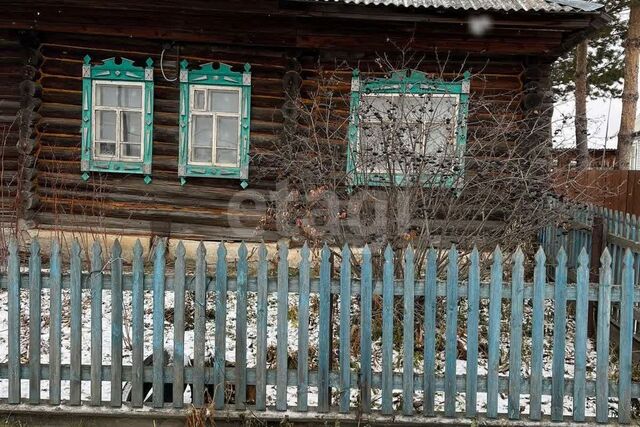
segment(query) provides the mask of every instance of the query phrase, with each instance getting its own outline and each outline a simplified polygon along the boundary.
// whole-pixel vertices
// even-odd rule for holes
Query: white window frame
[[[241,87],[237,87],[218,85],[190,85],[189,102],[189,123],[188,154],[188,165],[207,166],[232,167],[239,167],[240,163],[241,124],[243,101]],[[219,117],[225,117],[236,118],[238,123],[237,134],[237,155],[235,163],[226,163],[216,162],[217,155],[217,121]],[[195,135],[194,116],[211,116],[212,120],[211,162],[203,162],[193,160],[193,145],[195,142]],[[209,94],[210,91],[219,91],[232,92],[238,95],[238,109],[236,113],[208,111],[210,99]],[[205,91],[204,109],[195,109],[195,91]]]
[[[137,163],[143,161],[145,153],[145,127],[144,122],[146,114],[146,103],[145,82],[137,82],[113,80],[94,80],[92,83],[92,128],[93,130],[91,139],[93,158],[97,160],[133,162]],[[97,106],[98,86],[126,86],[139,87],[141,90],[141,108],[125,107],[119,107]],[[140,155],[136,157],[122,155],[122,151],[123,147],[126,143],[123,138],[121,122],[121,112],[136,112],[140,113],[140,131],[141,135],[140,142]],[[97,116],[99,111],[112,111],[116,113],[116,154],[112,156],[99,154],[98,144],[102,143],[113,143],[113,141],[102,141],[98,139]]]
[[[436,98],[440,97],[441,98],[447,97],[455,99],[455,108],[452,116],[455,121],[451,124],[455,129],[458,124],[458,112],[460,104],[460,94],[416,94],[395,92],[397,93],[368,93],[362,95],[363,99],[366,98],[392,97],[409,96],[422,98],[427,97]],[[390,172],[383,167],[367,168],[367,165],[363,164],[361,160],[356,160],[356,171],[359,173],[382,173],[384,174]],[[362,152],[363,142],[360,133],[362,125],[366,123],[380,124],[384,121],[365,119],[363,115],[360,114],[358,130],[358,143],[360,152]],[[422,147],[425,148],[428,141],[426,141],[426,136],[425,127],[427,123],[427,110],[424,113],[422,128]],[[455,135],[449,142],[456,148],[457,142]]]

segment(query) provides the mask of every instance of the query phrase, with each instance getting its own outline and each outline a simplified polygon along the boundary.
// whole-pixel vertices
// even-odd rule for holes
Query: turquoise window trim
[[[134,174],[144,175],[144,180],[147,184],[151,182],[152,149],[153,135],[153,111],[154,102],[153,61],[150,57],[146,61],[146,67],[138,67],[133,65],[133,61],[122,57],[120,63],[116,63],[115,58],[107,58],[100,64],[92,65],[90,56],[86,55],[83,62],[82,73],[82,123],[81,127],[82,139],[81,167],[83,180],[88,180],[91,172],[100,172]],[[93,125],[93,88],[95,82],[109,83],[128,82],[138,82],[144,85],[142,160],[104,160],[95,158],[93,139],[94,132]]]
[[[454,187],[464,173],[464,158],[467,136],[467,122],[470,86],[470,72],[465,72],[461,80],[451,82],[429,78],[426,74],[415,70],[404,70],[392,73],[389,78],[377,78],[361,80],[359,70],[355,69],[352,76],[350,103],[350,121],[348,132],[347,171],[351,186],[387,186],[392,182],[396,185],[401,186],[408,185],[418,179],[425,185],[437,185],[445,187]],[[368,173],[358,171],[354,157],[359,143],[359,118],[360,104],[362,96],[371,94],[413,94],[418,95],[433,94],[458,95],[458,102],[455,156],[458,158],[459,171],[445,176],[429,176],[411,177],[400,174]]]
[[[220,63],[218,68],[214,68],[213,63],[202,64],[199,69],[188,69],[188,62],[184,59],[181,63],[180,79],[179,154],[178,173],[182,186],[188,177],[202,177],[232,179],[240,180],[241,187],[245,189],[248,185],[249,151],[250,145],[251,76],[251,69],[250,64],[245,64],[243,72],[232,71],[229,65]],[[190,110],[190,92],[193,85],[221,86],[238,88],[240,92],[240,122],[239,157],[239,166],[227,166],[211,164],[189,164]]]

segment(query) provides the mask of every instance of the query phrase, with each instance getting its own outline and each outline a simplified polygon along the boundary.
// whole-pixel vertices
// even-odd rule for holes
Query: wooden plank
[[[12,238],[8,247],[8,274],[9,278],[8,287],[8,325],[20,325],[20,262],[18,245],[16,239]],[[20,328],[8,328],[8,402],[11,404],[19,404],[21,399],[20,366]]]
[[[267,311],[268,303],[267,278],[268,274],[267,253],[266,247],[263,242],[259,247],[258,254],[259,258],[257,274],[257,312],[256,316],[257,320],[256,347],[256,409],[260,411],[266,410],[266,374],[267,332]]]
[[[414,253],[413,247],[410,244],[405,251],[404,268],[404,278],[403,319],[403,392],[402,411],[404,415],[409,416],[413,415],[414,383],[414,312],[415,294],[414,290],[415,282]]]
[[[360,384],[360,392],[362,411],[365,413],[370,413],[371,409],[372,353],[372,276],[371,251],[368,245],[364,246],[362,254],[361,275],[361,292],[360,296],[361,312],[361,349]]]
[[[487,390],[487,418],[497,418],[498,412],[498,370],[500,358],[500,333],[502,274],[502,254],[500,248],[496,247],[493,256],[493,262],[491,270],[491,275],[489,311],[488,340],[488,357]]]
[[[49,390],[49,402],[53,405],[59,405],[61,402],[61,352],[62,296],[61,292],[62,272],[60,252],[60,244],[58,239],[53,239],[51,243],[50,262],[50,278],[51,282],[50,293],[50,337],[49,345],[50,349],[49,360],[50,371]]]
[[[182,241],[179,241],[175,251],[175,261],[174,268],[175,272],[174,293],[174,344],[173,348],[174,358],[173,371],[174,375],[173,384],[173,408],[181,408],[184,406],[184,399],[185,381],[184,377],[185,355],[184,344],[185,322],[185,277],[186,273],[185,260],[186,251]]]
[[[123,346],[123,303],[122,270],[123,265],[122,254],[122,248],[117,238],[112,246],[111,261],[111,275],[112,279],[111,296],[112,296],[111,303],[112,307],[111,318],[111,401],[111,407],[120,407],[122,403],[122,368]]]
[[[596,421],[600,423],[604,423],[608,421],[608,395],[609,391],[608,386],[609,350],[610,338],[610,322],[606,321],[599,321],[597,324],[597,329],[596,348],[597,352],[596,371]],[[611,258],[609,250],[605,248],[601,257],[598,309],[598,319],[610,319],[611,309],[611,303],[610,298],[612,281]]]
[[[217,253],[215,283],[215,348],[213,365],[214,385],[214,405],[215,409],[223,409],[225,404],[225,365],[226,349],[227,287],[227,263],[226,259],[227,251],[223,241],[218,246]]]
[[[622,295],[620,305],[619,367],[618,390],[619,399],[618,412],[618,422],[625,424],[630,423],[632,415],[631,398],[632,366],[633,337],[634,321],[633,313],[634,303],[633,293],[634,289],[634,258],[630,249],[626,249],[624,256],[623,271],[621,284],[622,288]]]
[[[70,396],[69,401],[70,405],[80,405],[81,401],[81,377],[82,349],[81,345],[82,329],[82,290],[81,285],[82,275],[81,248],[78,241],[74,240],[71,249],[70,270],[71,274],[70,295],[70,310],[71,314],[70,325]]]
[[[458,306],[458,253],[456,247],[452,246],[448,254],[447,286],[446,307],[445,344],[445,393],[444,412],[446,417],[454,417],[456,413],[456,399],[457,395],[456,384],[457,352],[457,328]]]
[[[206,317],[206,289],[207,285],[206,272],[207,268],[206,259],[206,249],[203,242],[200,242],[196,252],[196,267],[194,305],[194,372],[192,396],[193,404],[197,407],[203,406],[205,402],[205,369]],[[213,398],[213,396],[208,397]]]
[[[142,407],[145,396],[143,394],[143,371],[144,349],[144,293],[143,289],[144,281],[144,271],[143,250],[141,242],[138,238],[134,245],[133,251],[132,270],[132,331],[132,367],[133,373],[132,377],[131,400],[132,407]]]
[[[351,251],[346,243],[342,249],[342,255],[340,271],[340,293],[339,334],[339,360],[340,382],[339,412],[343,413],[348,413],[350,408],[351,376],[351,356],[350,352],[351,344],[351,325],[350,321],[351,297]]]
[[[589,276],[589,256],[585,248],[583,247],[578,259],[577,282],[577,294],[575,306],[576,316],[575,344],[574,345],[575,357],[573,399],[573,419],[577,422],[585,422],[585,411],[586,397],[585,393],[586,377],[586,358],[587,344],[588,322],[588,298]]]
[[[508,406],[508,418],[514,420],[520,419],[521,368],[522,360],[522,337],[523,301],[524,267],[524,254],[519,246],[514,255],[514,263],[512,273],[512,290],[511,307],[510,330],[509,363],[509,383]]]
[[[31,248],[29,262],[29,368],[30,372],[29,387],[29,403],[35,405],[40,404],[41,375],[40,371],[41,355],[41,290],[40,286],[41,278],[41,264],[40,245],[38,240],[34,238],[31,243]]]
[[[330,333],[330,304],[331,300],[330,287],[330,276],[331,272],[330,255],[329,247],[325,244],[322,249],[321,256],[319,294],[319,328],[318,373],[318,412],[325,413],[329,411],[330,405],[329,393],[326,392],[329,390],[329,352],[330,345],[329,341]]]
[[[277,384],[276,385],[276,409],[280,411],[287,411],[287,381],[288,359],[288,259],[288,247],[286,243],[280,242],[278,246],[279,254],[277,278],[278,278],[277,305],[277,334],[276,367]]]
[[[166,248],[164,239],[157,239],[154,256],[153,298],[152,296],[153,313],[152,317],[153,337],[152,345],[153,353],[152,359],[153,367],[153,379],[152,386],[153,390],[152,401],[153,408],[162,408],[164,403],[164,383],[163,368],[165,363],[164,356],[164,326],[165,312],[164,308],[165,290],[165,256]]]
[[[436,301],[437,279],[437,254],[435,248],[429,248],[427,255],[427,259],[425,275],[425,288],[424,292],[425,296],[424,321],[425,338],[424,351],[424,398],[423,411],[425,416],[433,417],[435,414],[434,402],[435,396],[435,342],[436,320]]]
[[[544,294],[546,283],[546,256],[541,246],[535,255],[534,285],[532,305],[532,337],[530,389],[530,409],[529,418],[533,421],[539,421],[542,417],[541,402],[542,390],[544,342]]]
[[[563,417],[564,399],[564,382],[566,335],[567,311],[566,302],[567,264],[567,255],[562,247],[557,256],[557,263],[555,273],[554,317],[553,342],[552,381],[551,414],[552,421],[562,421]]]
[[[102,360],[102,337],[103,333],[102,326],[102,284],[103,272],[102,249],[100,243],[96,241],[92,246],[91,257],[91,357],[91,391],[90,404],[93,406],[101,406],[102,388],[101,372]]]
[[[467,332],[467,355],[466,392],[466,404],[465,408],[466,416],[473,419],[477,413],[477,384],[478,362],[479,318],[479,306],[480,300],[479,296],[480,274],[479,253],[477,247],[474,247],[470,259],[471,262],[469,271]]]
[[[236,308],[236,356],[235,361],[236,365],[235,394],[235,407],[239,410],[245,409],[247,392],[247,354],[248,350],[247,345],[247,288],[248,266],[248,253],[246,245],[242,242],[238,251],[237,279],[238,283],[236,295],[237,295]]]
[[[381,414],[390,416],[393,412],[393,377],[392,373],[393,361],[392,357],[393,351],[393,309],[394,297],[393,293],[394,273],[394,253],[390,243],[386,248],[384,254],[383,281],[383,298],[382,321],[382,393]]]
[[[300,252],[299,275],[299,281],[300,285],[299,294],[298,317],[299,321],[298,332],[298,364],[297,368],[298,378],[297,401],[297,411],[304,412],[308,411],[309,373],[309,324],[310,316],[309,312],[310,308],[309,285],[310,281],[310,265],[309,261],[310,251],[307,242],[305,242]]]

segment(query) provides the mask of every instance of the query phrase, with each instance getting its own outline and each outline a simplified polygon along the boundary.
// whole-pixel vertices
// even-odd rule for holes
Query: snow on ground
[[[249,368],[256,366],[256,294],[250,292],[248,296],[247,363]],[[111,361],[110,295],[108,291],[103,291],[102,324],[103,365],[109,365]],[[226,358],[229,363],[235,361],[235,335],[236,299],[230,293],[227,299]],[[277,299],[275,294],[270,294],[268,304],[268,368],[275,368],[276,326]],[[90,339],[91,331],[89,291],[83,291],[82,340],[82,364],[90,365]],[[551,378],[552,356],[552,326],[553,312],[552,301],[546,301],[545,316],[544,377]],[[47,364],[49,352],[49,296],[47,288],[42,292],[41,351],[42,364]],[[70,364],[69,291],[63,289],[62,364]],[[3,289],[0,293],[0,363],[7,363],[7,292]],[[289,327],[288,342],[290,355],[296,355],[298,334],[297,313],[297,296],[289,294]],[[21,295],[21,345],[22,363],[28,362],[28,322],[29,316],[28,293],[23,291]],[[522,374],[527,378],[530,373],[530,344],[531,306],[525,303]],[[508,355],[509,347],[508,324],[508,302],[503,307],[502,323],[500,376],[508,376]],[[145,329],[144,352],[145,357],[152,353],[152,293],[146,290],[144,320]],[[570,315],[567,325],[565,376],[570,379],[573,375],[575,321]],[[125,291],[124,304],[125,329],[124,334],[124,365],[131,365],[130,332],[130,293]],[[309,333],[310,369],[317,369],[318,326],[316,317],[312,312]],[[587,357],[587,379],[595,380],[596,354],[593,343],[589,339]],[[214,320],[208,318],[206,324],[206,355],[213,356]],[[481,307],[480,347],[486,347],[487,303],[483,300]],[[373,371],[381,371],[381,339],[373,339]],[[193,330],[186,330],[185,335],[185,364],[193,355]],[[173,346],[173,325],[165,320],[164,343],[171,354]],[[397,342],[393,357],[394,370],[401,372],[403,355]],[[460,302],[459,334],[463,335],[466,327],[465,317],[465,300]],[[437,353],[436,375],[444,375],[444,352]],[[415,373],[423,373],[422,350],[415,353]],[[478,375],[487,375],[486,355],[480,352]],[[275,405],[275,386],[267,386],[267,405]],[[351,311],[352,326],[358,324],[359,312],[354,298]],[[498,398],[499,412],[507,413],[507,396],[502,394]],[[82,381],[82,400],[90,399],[90,382]],[[288,387],[288,405],[296,405],[296,387]],[[381,390],[372,390],[373,408],[380,408]],[[486,393],[479,393],[477,399],[480,412],[486,411]],[[520,401],[523,414],[529,412],[529,396],[522,394]],[[595,416],[595,400],[589,397],[586,409],[587,416]],[[0,399],[8,396],[8,380],[0,380]],[[436,393],[436,410],[444,410],[444,393]],[[102,401],[110,399],[110,384],[103,381]],[[309,405],[317,405],[317,388],[310,387]],[[41,381],[41,395],[43,399],[48,399],[49,381]],[[466,374],[466,360],[457,360],[457,375]],[[69,381],[62,381],[62,400],[69,398]],[[566,416],[572,413],[572,398],[565,397],[564,406]],[[464,411],[464,392],[457,395],[457,411]],[[550,396],[543,396],[543,412],[550,413]],[[173,293],[167,292],[165,299],[165,307],[173,307]],[[416,392],[414,399],[416,408],[421,408],[422,392]],[[22,397],[28,397],[28,380],[22,380]],[[357,405],[359,391],[352,389],[351,398],[353,404]],[[398,407],[401,403],[401,391],[396,389],[394,401]],[[436,342],[444,342],[444,330],[437,330]],[[214,307],[213,295],[208,295],[207,309]],[[352,369],[359,369],[357,354],[352,359]],[[311,300],[312,311],[317,307],[317,297],[312,295]],[[439,319],[443,314],[444,301],[439,301]],[[613,400],[610,404],[613,416],[617,406]],[[188,391],[185,398],[190,401]],[[336,349],[339,337],[336,336]]]

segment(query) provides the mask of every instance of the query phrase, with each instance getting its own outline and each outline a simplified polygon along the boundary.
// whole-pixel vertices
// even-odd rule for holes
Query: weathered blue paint
[[[20,262],[18,244],[15,238],[11,238],[8,248],[9,257],[8,262],[8,318],[7,320],[10,325],[20,325]],[[20,403],[21,392],[20,379],[20,327],[9,327],[8,332],[8,402],[12,404],[16,404]]]
[[[331,301],[330,294],[331,269],[330,258],[330,248],[325,244],[322,249],[321,254],[319,293],[319,341],[318,364],[318,411],[322,413],[329,411],[330,403],[329,372],[330,342],[329,344],[330,330],[330,305]]]
[[[91,356],[91,396],[90,401],[92,406],[97,406],[101,405],[102,387],[101,375],[102,357],[102,286],[103,277],[102,270],[104,266],[102,259],[102,249],[100,243],[96,242],[92,245],[91,256],[91,270],[90,274],[91,288],[91,348],[90,352]]]
[[[522,346],[522,330],[523,308],[524,284],[524,254],[519,246],[514,255],[514,261],[512,273],[511,296],[510,339],[509,354],[509,372],[508,417],[511,419],[520,419],[521,368]]]
[[[393,353],[393,312],[394,294],[393,290],[394,284],[394,252],[390,244],[386,248],[384,254],[383,281],[383,297],[382,320],[382,399],[381,410],[382,414],[389,415],[393,413],[393,403],[392,399],[393,381],[392,357]]]
[[[427,262],[425,274],[425,286],[424,293],[425,297],[424,320],[425,335],[424,354],[424,406],[423,411],[425,416],[435,416],[434,402],[436,389],[435,384],[435,353],[436,305],[437,271],[437,253],[434,248],[430,248],[427,254]]]
[[[340,387],[339,411],[343,413],[348,413],[350,409],[351,373],[350,369],[351,361],[350,349],[351,345],[351,325],[350,321],[351,299],[351,251],[346,243],[342,250],[340,277],[340,300],[339,329],[339,353]]]
[[[277,329],[276,382],[276,409],[284,412],[287,408],[287,382],[288,360],[288,278],[289,271],[288,260],[288,247],[286,243],[281,242],[278,247],[278,252],[279,258],[278,262],[277,283]]]
[[[257,303],[256,326],[257,330],[256,345],[256,409],[262,411],[266,410],[266,364],[267,342],[267,309],[268,305],[267,280],[268,273],[267,254],[266,246],[263,242],[259,247],[258,254],[257,289]]]
[[[404,264],[404,287],[403,310],[403,390],[402,413],[410,417],[413,413],[414,391],[414,312],[415,292],[414,288],[415,284],[414,251],[410,244],[405,251]]]
[[[551,419],[554,421],[562,421],[563,416],[564,398],[565,345],[566,337],[567,308],[566,305],[567,257],[564,248],[560,248],[557,257],[557,262],[555,276],[554,309],[553,348],[552,377],[552,386]]]
[[[588,312],[589,274],[589,256],[583,247],[578,259],[575,312],[576,310],[576,320],[575,343],[574,347],[575,355],[573,398],[573,417],[574,421],[579,422],[585,421],[585,413],[586,395],[585,391],[586,381],[586,362],[587,340]]]
[[[309,339],[310,301],[309,297],[310,285],[310,265],[309,260],[310,252],[308,244],[306,242],[300,252],[299,277],[298,329],[298,359],[297,374],[298,372],[297,407],[298,411],[304,412],[308,411],[309,373]]]
[[[466,405],[465,410],[466,416],[472,418],[476,416],[477,410],[477,383],[478,361],[479,310],[480,296],[480,268],[479,253],[477,247],[474,247],[470,259],[471,262],[469,270],[468,287],[468,306],[467,329],[467,365],[465,397],[466,397]]]
[[[535,258],[535,263],[532,306],[532,324],[531,359],[530,400],[530,412],[529,419],[536,421],[541,420],[542,416],[541,400],[542,394],[544,339],[544,295],[546,283],[546,256],[541,246],[537,252]]]
[[[452,417],[457,413],[455,408],[457,391],[456,384],[457,352],[457,331],[458,309],[458,251],[453,245],[448,254],[447,286],[446,303],[445,349],[445,376],[444,380],[445,398],[444,406],[445,416]]]
[[[371,251],[368,245],[364,246],[362,254],[361,277],[360,283],[361,287],[360,301],[361,307],[361,355],[360,378],[360,392],[363,412],[368,414],[371,410],[372,358],[372,276]]]
[[[223,241],[218,245],[217,254],[215,280],[215,348],[213,365],[214,395],[213,397],[215,409],[222,409],[225,404],[225,387],[224,383],[225,379],[226,346],[227,290],[227,260],[226,262],[227,250]]]
[[[123,265],[122,256],[122,248],[117,238],[113,245],[111,253],[111,354],[111,406],[114,407],[120,407],[122,403],[122,368],[123,346],[123,286],[122,269]]]
[[[194,323],[194,364],[193,395],[192,400],[195,406],[200,406],[204,405],[205,395],[204,387],[205,383],[205,348],[206,338],[205,334],[206,324],[206,301],[207,280],[206,275],[207,271],[206,254],[206,249],[203,242],[200,242],[196,252],[195,298]],[[208,396],[211,400],[214,396]]]
[[[49,384],[49,402],[53,405],[59,405],[61,402],[61,354],[62,298],[61,287],[62,277],[62,272],[60,252],[60,244],[58,240],[54,239],[51,244],[50,263],[50,336],[49,345],[50,349],[49,358],[50,375]]]
[[[153,407],[158,408],[163,407],[164,385],[164,376],[163,369],[165,361],[164,358],[164,322],[165,314],[164,305],[165,283],[165,254],[166,248],[164,239],[158,239],[156,244],[154,256],[153,297],[153,314],[152,318],[153,334],[153,341],[152,345],[153,351],[153,394],[152,401]]]
[[[144,349],[144,293],[143,289],[144,283],[144,271],[143,248],[139,239],[134,243],[132,267],[133,272],[132,277],[132,381],[131,402],[133,407],[142,407],[144,398],[143,393],[143,371]]]
[[[80,405],[81,401],[81,355],[82,349],[81,345],[82,327],[82,275],[81,248],[79,241],[75,240],[72,244],[70,258],[70,310],[71,314],[70,325],[70,394],[69,403],[72,405]]]
[[[41,358],[40,354],[41,350],[41,270],[40,243],[35,237],[31,243],[31,249],[29,261],[29,366],[30,373],[29,384],[29,404],[40,404],[40,381],[41,377],[40,366]]]
[[[500,358],[500,327],[501,309],[502,279],[503,272],[502,267],[502,252],[498,246],[493,253],[493,264],[491,270],[490,297],[489,310],[488,341],[488,362],[487,385],[487,418],[497,418],[498,412],[498,369]]]
[[[175,251],[175,261],[174,268],[175,272],[174,285],[174,338],[173,351],[174,355],[173,360],[179,362],[174,364],[173,372],[174,376],[173,385],[173,406],[176,408],[182,408],[184,404],[184,368],[185,364],[184,345],[185,319],[185,277],[186,273],[185,260],[186,251],[182,242],[179,242]]]
[[[236,357],[235,359],[236,367],[235,371],[236,377],[235,387],[236,399],[235,405],[238,410],[244,409],[247,392],[247,335],[247,303],[248,253],[246,245],[242,242],[238,251],[237,281],[236,320]]]
[[[632,363],[634,316],[633,312],[634,308],[634,273],[633,269],[634,259],[631,250],[625,250],[621,284],[620,319],[619,364],[618,395],[619,393],[618,418],[619,422],[626,424],[631,423],[631,393],[632,371]]]
[[[609,385],[608,380],[610,332],[610,323],[607,321],[597,322],[597,329],[596,348],[597,352],[596,373],[596,421],[600,423],[604,423],[608,421],[608,403]],[[612,280],[611,257],[607,248],[605,249],[601,257],[600,279],[598,293],[598,319],[609,319],[611,312],[611,290]]]

